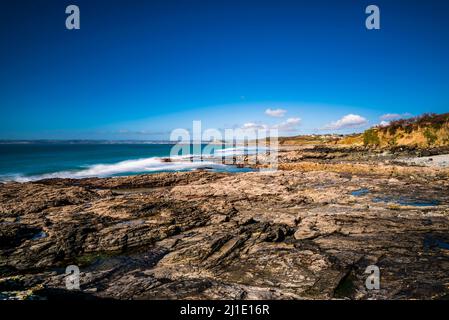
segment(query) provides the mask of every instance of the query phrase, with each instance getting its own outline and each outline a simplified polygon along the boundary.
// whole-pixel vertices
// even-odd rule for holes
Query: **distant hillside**
[[[341,140],[341,136],[335,135],[299,135],[301,136],[285,137],[279,137],[279,144],[282,145],[308,145],[321,144],[336,143],[340,138]]]
[[[367,130],[362,134],[355,136],[346,137],[338,142],[342,144],[356,144],[377,147],[410,146],[425,147],[449,146],[449,113],[443,114],[426,114],[413,118],[394,121],[385,126],[377,126]]]
[[[279,137],[278,140],[279,145],[284,146],[300,146],[307,145],[328,144],[336,144],[341,138],[342,140],[343,135],[329,134],[317,135],[316,133],[311,135],[303,135],[284,137]],[[264,141],[268,146],[270,143],[270,139],[268,138]]]

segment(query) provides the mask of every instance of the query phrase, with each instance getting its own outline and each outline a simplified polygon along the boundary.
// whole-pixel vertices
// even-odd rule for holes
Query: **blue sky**
[[[283,135],[336,132],[343,133],[358,131],[392,118],[431,112],[449,112],[449,1],[363,0],[317,0],[313,1],[223,0],[194,1],[92,0],[43,0],[39,1],[5,0],[0,11],[0,139],[165,139],[173,128],[190,128],[193,120],[201,120],[204,128],[222,128],[252,126],[281,128]],[[365,27],[365,7],[370,4],[379,5],[381,12],[381,30],[368,31]],[[81,30],[65,30],[65,6],[77,3],[81,12]]]

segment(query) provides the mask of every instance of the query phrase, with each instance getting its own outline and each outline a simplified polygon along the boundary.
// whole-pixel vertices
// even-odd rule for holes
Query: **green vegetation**
[[[396,146],[397,144],[397,139],[398,137],[396,136],[394,137],[389,141],[388,142],[389,145],[392,146]]]
[[[363,135],[363,140],[365,145],[378,146],[388,146],[393,147],[401,144],[414,145],[423,145],[432,146],[438,144],[448,145],[449,140],[445,138],[449,131],[449,113],[443,114],[425,114],[412,118],[396,120],[385,126],[378,126],[365,131]]]
[[[82,266],[86,266],[90,265],[95,262],[100,260],[104,260],[120,254],[120,252],[115,251],[112,251],[108,252],[98,252],[86,253],[80,256],[75,259],[75,263],[81,267]]]
[[[449,123],[449,113],[441,114],[428,113],[415,117],[406,119],[402,119],[393,121],[387,126],[378,129],[386,133],[388,131],[392,135],[394,135],[398,129],[402,129],[405,133],[410,134],[414,130],[421,126],[421,128],[430,127],[436,131],[440,130],[444,125]]]
[[[374,145],[378,146],[380,144],[380,140],[378,136],[377,132],[375,129],[371,128],[371,129],[366,130],[363,135],[364,146],[365,145]]]
[[[437,136],[430,128],[427,128],[424,132],[424,136],[427,140],[428,145],[433,145],[436,141],[438,137]]]
[[[407,126],[404,128],[404,132],[407,134],[408,134],[412,133],[413,129],[413,126]]]

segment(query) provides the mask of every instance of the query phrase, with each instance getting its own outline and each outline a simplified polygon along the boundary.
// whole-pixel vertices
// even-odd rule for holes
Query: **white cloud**
[[[385,127],[389,125],[390,123],[390,121],[384,121],[384,120],[380,122],[379,125],[381,127]]]
[[[380,120],[384,121],[388,121],[397,120],[403,118],[407,118],[413,116],[409,113],[398,114],[396,113],[387,113],[389,114],[385,114],[381,116],[380,115]]]
[[[277,124],[273,125],[268,125],[263,123],[249,122],[244,124],[241,128],[241,129],[246,130],[256,130],[261,129],[265,130],[276,129],[279,131],[283,132],[290,131],[295,131],[299,129],[300,128],[298,128],[301,122],[301,120],[298,116],[294,118],[288,118],[287,120]]]
[[[368,123],[367,119],[359,115],[349,114],[347,115],[346,115],[340,119],[325,126],[324,129],[333,130],[338,130],[346,128],[350,128],[359,127],[364,125]]]
[[[247,130],[267,129],[268,127],[267,125],[259,123],[250,122],[246,123],[242,126],[242,129]]]
[[[272,117],[283,117],[287,111],[288,110],[280,109],[273,109],[269,108],[265,110],[265,114]]]
[[[279,124],[273,126],[274,129],[278,129],[280,131],[293,131],[298,130],[298,127],[301,121],[301,119],[297,117],[295,118],[290,118],[283,122]]]

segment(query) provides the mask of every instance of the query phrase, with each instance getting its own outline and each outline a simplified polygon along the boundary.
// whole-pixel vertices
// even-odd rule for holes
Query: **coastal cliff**
[[[342,144],[362,145],[381,148],[387,148],[401,146],[405,146],[421,148],[449,146],[449,113],[444,114],[425,114],[421,116],[408,119],[403,119],[394,121],[368,129],[363,134],[346,137],[339,142]]]

